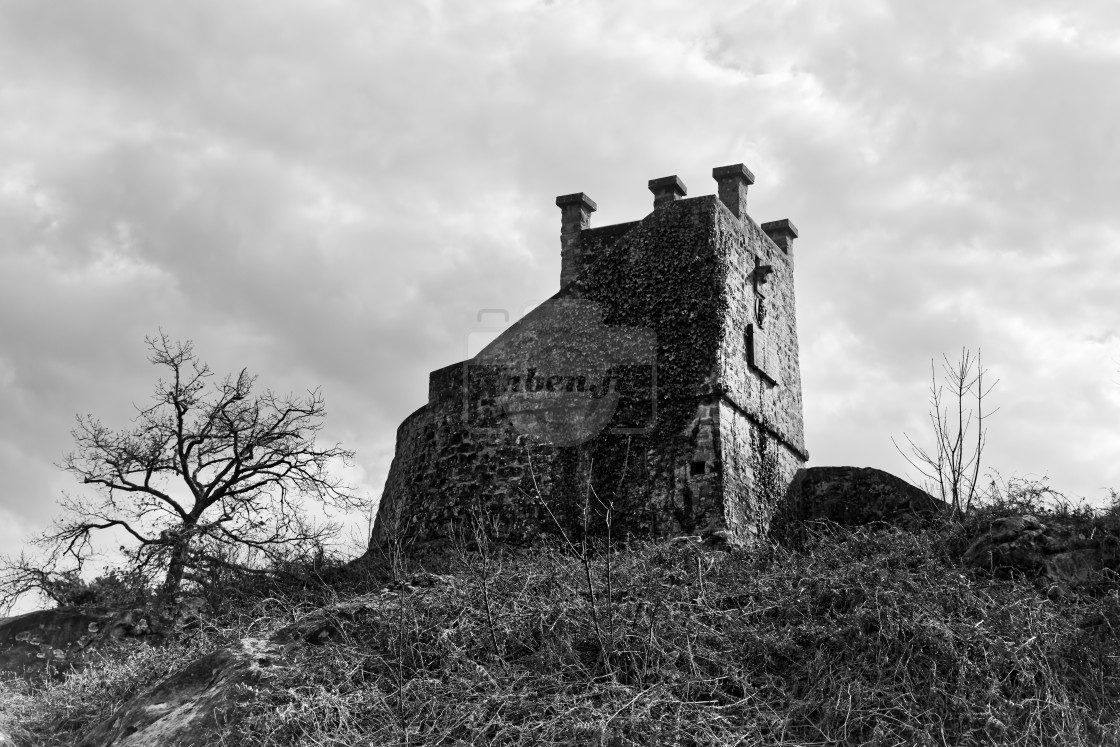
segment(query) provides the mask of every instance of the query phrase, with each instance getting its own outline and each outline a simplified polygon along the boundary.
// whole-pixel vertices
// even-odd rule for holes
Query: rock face
[[[889,473],[873,468],[843,467],[814,467],[800,470],[794,477],[787,492],[781,515],[782,523],[817,520],[827,520],[843,526],[858,526],[879,521],[910,529],[917,529],[947,513],[948,505],[920,489]]]
[[[1091,582],[1098,572],[1106,568],[1118,568],[1117,548],[1104,546],[1091,527],[1076,521],[1043,523],[1033,514],[1000,518],[993,521],[974,539],[964,554],[963,559],[966,564],[1004,577],[1016,572],[1024,574],[1042,583],[1075,586]]]
[[[73,669],[80,669],[90,652],[126,639],[151,641],[160,638],[141,611],[84,610],[73,608],[56,608],[0,619],[0,676],[7,674],[23,677],[55,677]]]
[[[245,687],[265,687],[272,674],[289,665],[288,655],[293,648],[302,645],[321,645],[336,637],[347,622],[395,603],[403,595],[416,590],[454,583],[449,577],[422,573],[381,592],[358,597],[317,610],[265,638],[246,638],[201,657],[124,704],[110,718],[93,729],[78,743],[78,747],[201,747],[214,744],[224,715],[245,693]]]
[[[219,649],[196,660],[186,667],[135,698],[115,713],[113,717],[93,730],[79,743],[80,747],[198,747],[212,743],[224,709],[238,697],[238,685],[253,685],[259,682],[282,654],[282,646],[271,640],[245,638],[233,645]]]
[[[390,543],[446,539],[470,525],[473,515],[484,515],[498,539],[528,543],[539,533],[604,534],[608,509],[615,535],[664,536],[725,532],[733,542],[747,542],[763,533],[792,476],[806,462],[794,290],[793,240],[798,230],[787,220],[758,224],[746,212],[747,189],[754,177],[741,163],[713,170],[719,194],[685,198],[685,187],[675,175],[650,181],[654,210],[635,222],[592,228],[589,217],[597,206],[582,193],[561,196],[561,290],[505,330],[471,358],[431,372],[427,403],[402,422],[371,539],[371,552]]]

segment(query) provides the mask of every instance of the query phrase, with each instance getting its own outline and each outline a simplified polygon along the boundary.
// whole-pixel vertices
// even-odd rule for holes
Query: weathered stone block
[[[915,528],[948,514],[948,505],[920,489],[889,473],[873,468],[841,467],[817,467],[799,470],[790,483],[782,507],[781,516],[783,522],[826,520],[844,526],[858,526],[879,521],[908,528]]]
[[[1076,519],[1071,519],[1065,525],[1057,521],[1046,524],[1033,515],[1020,515],[995,519],[975,537],[963,555],[964,564],[1001,576],[1018,573],[1031,577],[1042,585],[1077,586],[1091,582],[1102,569],[1109,568],[1115,571],[1120,565],[1119,561],[1092,531],[1085,532]]]

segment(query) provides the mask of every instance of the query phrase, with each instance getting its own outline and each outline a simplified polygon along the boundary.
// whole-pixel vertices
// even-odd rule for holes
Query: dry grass
[[[108,718],[118,706],[146,688],[153,685],[191,660],[207,652],[218,641],[214,636],[201,636],[159,648],[142,645],[134,647],[127,656],[106,657],[102,662],[59,682],[29,684],[19,681],[0,682],[0,728],[17,740],[17,744],[29,747],[71,747],[94,725]]]
[[[1104,584],[1093,593],[1051,600],[1024,580],[991,580],[962,570],[957,559],[970,531],[958,525],[914,535],[893,529],[819,532],[797,550],[773,546],[750,552],[714,552],[689,543],[662,542],[599,555],[591,562],[591,592],[582,560],[551,547],[518,554],[463,552],[446,557],[452,580],[426,588],[401,587],[380,593],[361,615],[339,615],[333,643],[293,648],[290,666],[282,667],[226,719],[226,731],[213,743],[229,745],[754,745],[1120,744],[1120,599],[1115,584]],[[274,595],[248,601],[190,639],[159,650],[147,649],[42,690],[10,686],[0,697],[31,744],[66,744],[130,695],[211,646],[241,635],[266,633],[293,618],[294,601]]]

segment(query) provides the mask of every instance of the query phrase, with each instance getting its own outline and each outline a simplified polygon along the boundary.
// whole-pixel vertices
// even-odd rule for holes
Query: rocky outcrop
[[[26,678],[56,677],[82,667],[92,651],[129,640],[154,642],[162,637],[153,629],[149,616],[140,610],[111,611],[104,609],[64,608],[37,611],[18,616],[0,619],[0,676],[7,674]]]
[[[226,713],[253,688],[267,687],[269,678],[289,665],[289,653],[299,645],[323,645],[337,637],[347,623],[396,603],[402,595],[453,584],[452,577],[420,573],[372,594],[361,596],[317,610],[278,630],[267,638],[246,638],[201,657],[124,704],[107,720],[96,727],[79,742],[79,747],[197,747],[214,744]]]
[[[964,564],[989,572],[998,577],[1006,577],[1019,573],[1034,579],[1041,585],[1080,586],[1093,582],[1104,568],[1118,568],[1118,550],[1103,542],[1100,533],[1094,531],[1091,522],[1074,520],[1062,521],[1054,520],[1047,524],[1030,514],[1000,518],[992,521],[973,539],[963,556]]]
[[[246,690],[238,686],[258,684],[283,655],[283,647],[275,641],[256,638],[245,638],[232,645],[217,650],[198,659],[149,690],[137,696],[91,732],[79,743],[80,747],[154,747],[158,746],[197,747],[211,744],[224,712]]]
[[[920,489],[889,473],[873,468],[843,467],[814,467],[800,470],[795,474],[775,521],[774,532],[780,535],[783,529],[795,523],[822,520],[845,526],[860,526],[877,522],[882,522],[909,529],[920,528],[946,514],[949,506]]]

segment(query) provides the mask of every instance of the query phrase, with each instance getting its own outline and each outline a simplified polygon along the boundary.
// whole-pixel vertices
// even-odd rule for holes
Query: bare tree
[[[987,370],[983,367],[979,350],[974,354],[963,347],[959,358],[954,364],[943,354],[943,383],[938,382],[933,360],[931,360],[930,410],[929,415],[935,444],[931,449],[921,446],[905,433],[909,454],[892,437],[892,442],[908,463],[920,472],[926,480],[925,488],[950,505],[952,520],[970,508],[977,494],[982,456],[987,437],[985,421],[999,409],[985,412],[984,401],[998,382],[986,383]]]
[[[99,531],[113,530],[128,541],[122,549],[131,569],[156,582],[162,575],[162,590],[172,595],[186,581],[200,582],[214,569],[259,570],[259,560],[274,560],[317,547],[337,528],[329,524],[314,526],[300,503],[306,497],[343,510],[362,508],[363,502],[328,471],[334,460],[348,461],[354,454],[338,445],[322,447],[314,441],[325,413],[324,398],[317,388],[302,396],[252,393],[256,378],[244,371],[215,383],[210,368],[197,357],[190,342],[173,342],[164,333],[147,339],[150,362],[165,369],[166,379],[159,378],[150,406],[138,407],[132,428],[116,431],[89,415],[79,416],[72,434],[76,448],[58,465],[95,490],[96,499],[67,497],[62,503],[64,515],[35,542],[49,551],[45,567],[54,568],[59,560],[73,561],[79,569],[92,550],[91,537]],[[44,588],[51,580],[18,573],[19,567],[29,568],[26,558],[7,563],[0,581],[10,596],[20,585]]]

